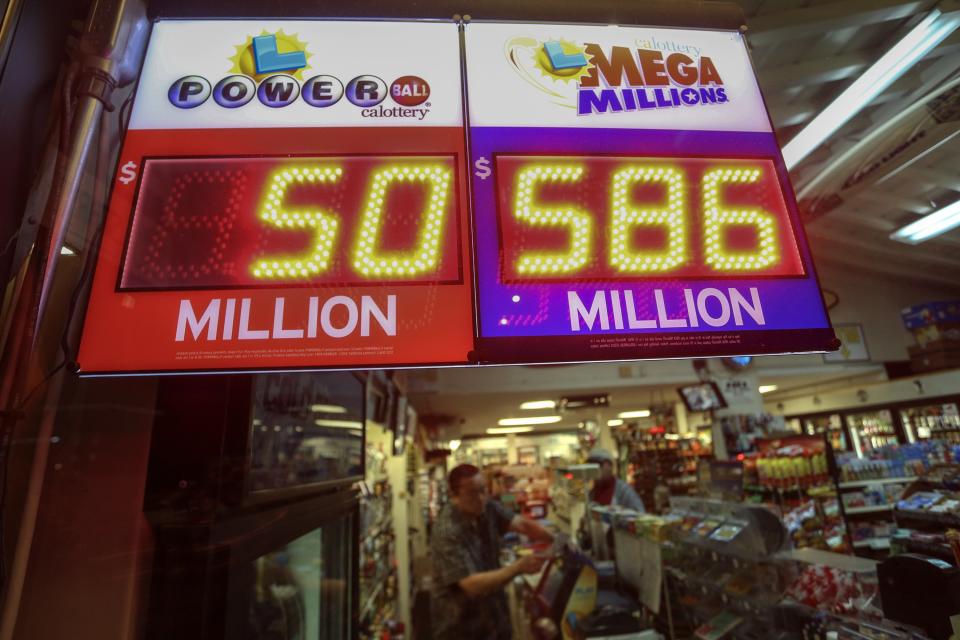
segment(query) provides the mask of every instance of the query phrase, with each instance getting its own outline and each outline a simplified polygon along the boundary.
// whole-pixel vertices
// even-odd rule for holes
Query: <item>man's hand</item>
[[[542,567],[547,558],[531,555],[520,558],[513,563],[496,570],[472,574],[456,583],[469,598],[475,598],[493,593],[504,587],[515,577],[522,574],[536,574]]]
[[[521,557],[511,565],[514,570],[516,575],[525,574],[534,574],[539,572],[548,558],[535,555],[527,555],[522,557]]]
[[[510,526],[510,530],[523,535],[535,542],[552,542],[554,538],[553,534],[548,531],[536,522],[523,516],[517,515],[512,520]]]

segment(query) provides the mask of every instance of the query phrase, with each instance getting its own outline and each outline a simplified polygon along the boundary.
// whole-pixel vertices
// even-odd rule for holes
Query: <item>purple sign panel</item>
[[[825,351],[836,347],[789,180],[738,34],[657,29],[565,27],[565,39],[541,25],[470,24],[467,28],[467,76],[469,95],[479,360],[486,362],[543,362]],[[493,100],[487,86],[494,76],[510,79]],[[505,58],[503,76],[488,72],[496,54]]]

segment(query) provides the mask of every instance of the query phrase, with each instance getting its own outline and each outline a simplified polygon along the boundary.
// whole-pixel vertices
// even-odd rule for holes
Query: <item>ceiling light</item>
[[[76,255],[76,251],[67,245],[63,245],[60,250],[60,254],[66,256],[71,256]]]
[[[646,418],[651,416],[651,411],[646,409],[642,410],[639,410],[622,412],[618,414],[618,417],[623,419],[642,418]]]
[[[461,444],[461,440],[459,439],[454,439],[449,441],[449,450],[454,451],[458,450]]]
[[[338,405],[315,404],[311,406],[311,411],[315,413],[319,413],[342,414],[347,412],[346,408]]]
[[[831,136],[835,132],[955,30],[960,24],[960,12],[953,12],[945,15],[935,8],[849,86],[831,103],[802,129],[783,149],[783,158],[788,169],[793,167]]]
[[[620,419],[611,419],[607,421],[607,425],[612,427],[621,426],[624,424],[624,420]]]
[[[323,419],[318,419],[313,422],[318,426],[338,428],[361,429],[363,425],[358,421]]]
[[[772,392],[778,389],[778,385],[759,385],[759,393],[764,394]]]
[[[522,410],[554,409],[557,403],[552,400],[540,400],[536,401],[531,401],[523,402],[520,406],[521,411]]]
[[[960,200],[957,201],[923,217],[916,221],[896,231],[890,235],[890,239],[910,244],[917,244],[942,234],[960,225]]]
[[[553,424],[562,420],[561,416],[530,416],[532,417],[520,418],[506,418],[498,420],[498,425],[503,426],[539,425],[542,424]]]
[[[534,431],[534,427],[530,426],[517,426],[515,427],[493,427],[486,430],[486,434],[497,435],[523,433]]]

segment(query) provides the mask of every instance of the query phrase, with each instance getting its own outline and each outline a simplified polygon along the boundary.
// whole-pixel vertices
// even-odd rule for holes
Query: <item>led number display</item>
[[[773,162],[766,159],[715,160],[698,158],[529,156],[502,155],[495,158],[503,283],[547,280],[580,281],[722,277],[804,276],[804,270]]]
[[[461,282],[455,191],[455,160],[453,156],[350,156],[346,157],[147,159],[136,202],[119,289],[138,290],[304,285]]]

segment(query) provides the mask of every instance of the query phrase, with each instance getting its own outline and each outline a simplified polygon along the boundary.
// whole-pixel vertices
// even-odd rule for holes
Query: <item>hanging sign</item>
[[[824,351],[834,342],[788,177],[739,31],[546,24],[359,21],[162,21],[155,24],[114,184],[78,358],[84,374],[417,366],[527,362],[552,362]]]
[[[83,373],[106,372],[353,367],[464,363],[473,346],[472,284],[464,165],[464,140],[458,28],[453,23],[274,21],[163,21],[155,25],[120,159],[78,358]]]
[[[833,339],[783,161],[740,33],[730,31],[474,22],[464,27],[473,188],[480,360],[494,362],[544,362],[716,355],[827,350]]]

